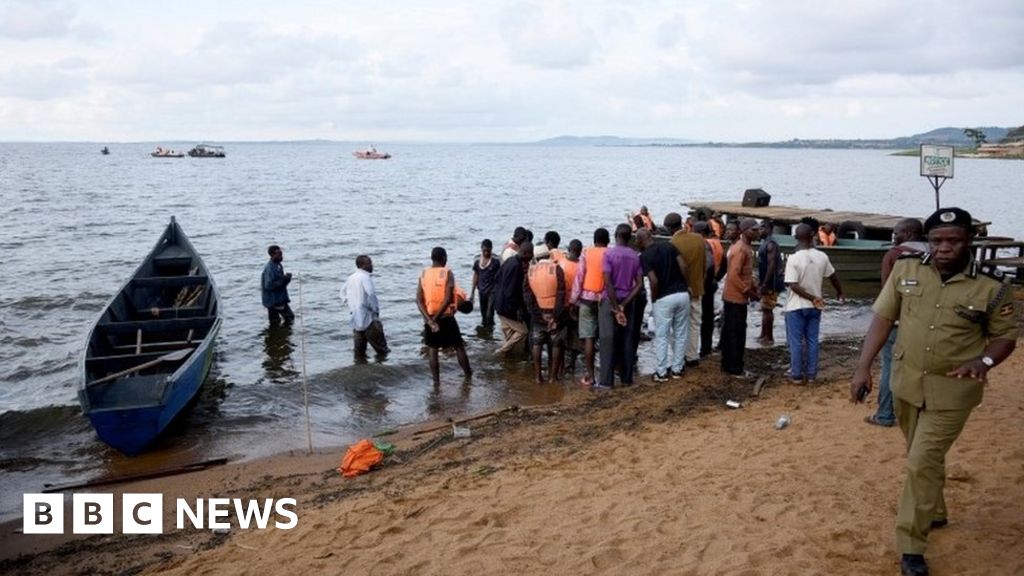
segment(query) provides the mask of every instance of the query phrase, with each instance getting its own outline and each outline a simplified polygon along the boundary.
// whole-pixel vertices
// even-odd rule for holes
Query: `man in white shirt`
[[[354,352],[357,359],[366,359],[367,342],[372,346],[378,356],[386,355],[389,351],[382,324],[379,319],[380,309],[372,278],[373,264],[369,256],[360,254],[355,261],[357,269],[349,276],[341,290],[340,295],[343,302],[347,304],[350,311],[350,323],[353,330]]]
[[[792,381],[801,382],[805,378],[812,382],[816,377],[818,366],[818,342],[821,314],[824,304],[822,289],[823,279],[828,278],[832,284],[840,301],[844,301],[842,289],[833,267],[827,255],[813,247],[813,230],[808,224],[800,224],[796,230],[797,250],[786,259],[784,280],[790,292],[784,307],[787,341],[791,357],[791,364],[788,376]],[[803,360],[806,354],[806,366]]]

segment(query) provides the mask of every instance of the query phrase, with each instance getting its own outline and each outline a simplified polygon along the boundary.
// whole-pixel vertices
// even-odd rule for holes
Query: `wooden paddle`
[[[190,347],[173,351],[157,358],[143,363],[134,367],[122,370],[108,375],[93,381],[87,385],[90,386],[116,379],[154,366],[164,362],[171,362],[181,360],[188,356],[194,349]]]

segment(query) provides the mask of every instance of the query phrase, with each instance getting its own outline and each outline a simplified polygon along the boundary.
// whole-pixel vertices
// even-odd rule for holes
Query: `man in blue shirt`
[[[274,327],[279,325],[283,319],[284,326],[290,326],[294,320],[294,315],[289,306],[290,299],[288,295],[287,287],[292,278],[292,274],[283,272],[283,253],[279,245],[272,245],[267,248],[270,258],[264,268],[261,281],[262,295],[262,304],[267,308],[270,325]]]

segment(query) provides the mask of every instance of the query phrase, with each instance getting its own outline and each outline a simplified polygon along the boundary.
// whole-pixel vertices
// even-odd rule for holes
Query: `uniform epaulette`
[[[922,264],[926,264],[930,261],[931,257],[931,253],[927,252],[923,253],[914,251],[909,251],[901,253],[897,256],[897,260],[912,259],[916,259],[920,260]]]

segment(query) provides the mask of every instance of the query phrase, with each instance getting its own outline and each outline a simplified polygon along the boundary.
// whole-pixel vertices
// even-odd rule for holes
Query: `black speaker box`
[[[744,194],[742,202],[742,206],[747,207],[764,207],[769,206],[771,197],[770,194],[759,188],[747,189]]]

